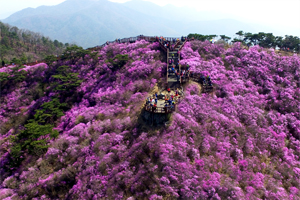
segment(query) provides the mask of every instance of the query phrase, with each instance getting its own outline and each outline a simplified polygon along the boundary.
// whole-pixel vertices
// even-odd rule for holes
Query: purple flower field
[[[72,60],[58,61],[57,65],[66,65],[71,67],[73,73],[78,73],[79,80],[84,80],[76,90],[81,95],[67,112],[54,123],[54,129],[60,133],[56,139],[48,137],[49,147],[46,153],[37,158],[27,154],[21,166],[10,173],[3,167],[9,164],[12,139],[18,130],[23,130],[26,119],[39,102],[48,102],[55,92],[40,94],[38,81],[46,77],[45,72],[49,67],[45,64],[23,67],[31,81],[18,82],[11,90],[2,91],[0,113],[0,199],[94,199],[149,199],[153,200],[164,199],[250,199],[283,199],[296,200],[300,198],[300,56],[280,56],[272,50],[256,46],[246,49],[238,42],[226,49],[222,44],[196,41],[187,42],[181,52],[181,65],[188,64],[193,72],[211,75],[215,91],[210,94],[201,94],[201,84],[192,81],[184,86],[184,97],[171,117],[169,125],[162,127],[153,127],[143,122],[140,116],[145,100],[155,87],[164,85],[166,63],[162,62],[158,43],[149,43],[143,40],[132,44],[111,44],[99,50],[96,59],[89,56]],[[119,54],[128,56],[128,60],[122,68],[116,70],[108,60]],[[0,71],[10,74],[12,70],[11,66],[0,69]]]

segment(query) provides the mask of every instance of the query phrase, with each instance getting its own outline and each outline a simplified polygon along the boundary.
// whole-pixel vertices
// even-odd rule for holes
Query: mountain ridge
[[[43,6],[35,9],[29,8],[15,13],[3,21],[12,25],[49,35],[49,37],[54,38],[66,43],[75,43],[86,48],[96,46],[115,39],[123,37],[128,37],[141,34],[146,35],[167,35],[171,37],[178,37],[191,33],[214,34],[223,34],[231,36],[239,30],[254,32],[258,32],[255,27],[245,23],[230,19],[224,20],[221,22],[218,20],[210,20],[200,21],[193,17],[196,12],[192,12],[188,13],[188,10],[181,13],[185,8],[168,9],[168,6],[161,7],[151,2],[136,1],[123,3],[116,3],[105,0],[97,1],[68,0],[55,6]],[[151,7],[149,11],[147,14],[147,7]]]

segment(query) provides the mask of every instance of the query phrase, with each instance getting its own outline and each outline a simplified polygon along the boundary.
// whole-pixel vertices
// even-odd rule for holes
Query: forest
[[[230,43],[240,42],[245,45],[249,47],[250,46],[258,45],[265,48],[269,48],[278,49],[291,52],[295,52],[300,53],[300,38],[296,36],[288,35],[283,36],[285,37],[279,36],[274,36],[273,33],[263,33],[265,32],[254,33],[239,31],[236,33],[237,37],[232,39],[232,38],[225,35],[220,35],[220,40],[222,40],[226,42],[232,42]],[[196,34],[190,34],[189,33],[188,38],[193,38],[201,41],[210,40],[218,36],[216,35],[205,35],[194,33]]]
[[[49,38],[42,35],[42,34],[23,29],[20,29],[14,26],[0,22],[0,66],[4,66],[6,64],[22,64],[34,62],[42,60],[49,55],[59,55],[63,52],[66,47],[70,46],[68,43],[64,44],[56,40],[53,41]]]

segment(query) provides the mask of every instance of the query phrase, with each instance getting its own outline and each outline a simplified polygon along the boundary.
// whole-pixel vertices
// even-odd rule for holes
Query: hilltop
[[[167,67],[166,60],[157,42],[151,43],[142,40],[134,43],[125,44],[113,43],[101,48],[90,51],[78,48],[68,49],[64,57],[57,61],[20,68],[13,66],[0,68],[2,87],[0,118],[0,165],[1,181],[0,198],[45,199],[216,199],[300,199],[300,164],[299,160],[300,152],[300,59],[299,55],[285,56],[278,54],[273,50],[255,46],[248,48],[237,42],[231,46],[198,41],[187,42],[181,51],[181,65],[188,66],[194,73],[211,75],[214,88],[213,93],[203,94],[199,83],[192,81],[185,84],[183,98],[165,126],[152,126],[142,121],[145,99],[159,88],[164,87]]]
[[[20,29],[14,26],[0,22],[0,65],[2,66],[6,64],[10,64],[13,63],[17,64],[34,62],[37,60],[41,60],[50,55],[60,55],[69,44],[64,44],[56,40],[52,41],[51,39],[42,35],[42,34],[23,29]]]

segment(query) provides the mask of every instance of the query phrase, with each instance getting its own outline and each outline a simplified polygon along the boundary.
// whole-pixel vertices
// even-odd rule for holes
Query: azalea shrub
[[[162,86],[166,80],[163,73],[167,64],[161,61],[158,43],[150,43],[142,40],[134,43],[124,44],[114,43],[80,57],[55,61],[50,66],[59,71],[56,75],[44,73],[36,66],[30,66],[26,76],[43,77],[47,80],[29,84],[25,81],[17,83],[15,90],[10,90],[1,97],[0,124],[7,128],[1,128],[0,147],[1,198],[42,199],[210,199],[300,199],[300,161],[300,115],[299,110],[300,92],[299,87],[300,59],[298,55],[290,56],[282,56],[271,50],[255,46],[245,50],[239,42],[227,48],[220,44],[197,41],[187,42],[181,51],[181,64],[190,66],[191,71],[205,75],[210,75],[213,83],[214,91],[208,94],[201,93],[201,84],[191,81],[185,85],[183,97],[166,126],[153,127],[142,120],[144,102],[154,88]],[[24,151],[20,167],[7,171],[11,159],[13,140],[20,131],[37,141],[43,140],[48,149],[36,156]],[[51,131],[58,134],[54,137],[37,137],[25,120],[17,122],[12,119],[14,116],[42,120],[52,125]],[[61,100],[53,107],[60,108],[59,104],[68,103],[59,113],[56,109],[44,109],[55,99]],[[26,91],[34,90],[35,86],[44,92],[33,99],[32,93],[25,95]],[[0,76],[3,80],[10,76],[11,66],[0,69],[4,73]],[[49,112],[56,112],[56,118],[49,118]],[[70,77],[74,84],[68,84],[66,77]],[[49,65],[43,64],[45,71]],[[71,88],[66,91],[64,86]]]

